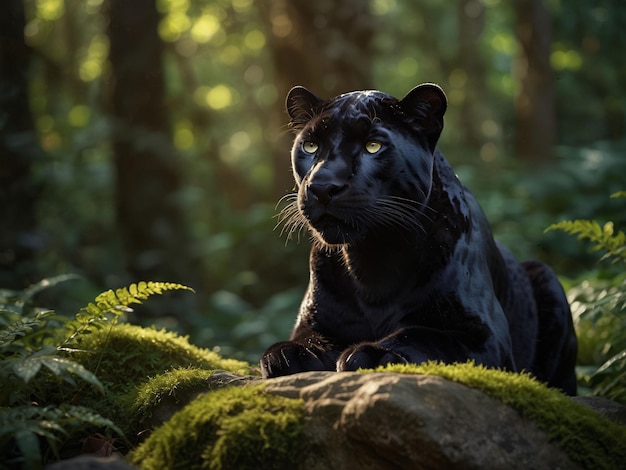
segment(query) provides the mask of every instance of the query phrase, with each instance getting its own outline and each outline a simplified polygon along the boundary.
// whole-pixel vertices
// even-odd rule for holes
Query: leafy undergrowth
[[[407,374],[434,375],[478,389],[512,407],[522,415],[533,421],[542,429],[547,432],[551,440],[565,450],[572,460],[585,468],[602,469],[611,469],[620,468],[626,460],[626,427],[614,423],[586,407],[576,403],[557,390],[549,388],[528,375],[487,368],[472,362],[449,365],[430,362],[419,365],[392,365],[378,368],[374,372],[387,372]],[[361,372],[372,373],[372,369]]]
[[[304,423],[304,410],[303,401],[264,393],[262,384],[253,386],[232,387],[205,394],[194,400],[156,430],[146,441],[130,454],[129,461],[145,470],[158,470],[165,468],[197,469],[201,468],[222,469],[296,468],[299,460],[300,448],[305,444],[299,439]]]
[[[593,394],[603,396],[626,405],[626,273],[626,233],[615,228],[614,222],[609,221],[602,224],[595,220],[578,219],[556,223],[550,226],[547,230],[561,230],[591,243],[591,252],[602,252],[596,273],[586,273],[583,281],[567,290],[579,339],[578,370],[581,384]],[[626,198],[626,190],[611,194],[611,198]]]
[[[118,399],[151,374],[158,374],[173,367],[186,366],[227,369],[241,372],[248,370],[245,362],[224,360],[215,353],[190,345],[187,340],[174,334],[117,323],[119,318],[134,304],[170,290],[190,289],[182,285],[170,283],[142,282],[123,289],[105,291],[71,318],[61,316],[50,310],[34,307],[31,302],[37,292],[73,278],[69,275],[45,280],[22,292],[0,291],[0,453],[4,465],[38,469],[44,463],[80,453],[82,441],[89,436],[102,433],[105,441],[114,435],[123,436],[128,428],[128,417]]]

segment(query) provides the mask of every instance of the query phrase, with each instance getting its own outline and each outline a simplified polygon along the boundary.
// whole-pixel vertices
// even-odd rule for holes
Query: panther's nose
[[[321,204],[326,205],[330,203],[332,199],[336,199],[346,192],[348,188],[348,184],[340,185],[332,183],[311,183],[308,187],[308,189],[318,200]]]

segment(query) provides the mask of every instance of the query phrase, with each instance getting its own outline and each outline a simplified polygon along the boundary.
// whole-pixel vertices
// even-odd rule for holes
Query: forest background
[[[608,199],[610,194],[626,188],[626,29],[626,7],[618,0],[514,0],[401,1],[397,0],[261,0],[4,0],[0,5],[0,288],[18,291],[37,281],[68,273],[81,277],[40,293],[37,301],[58,311],[75,312],[101,291],[144,280],[177,282],[194,287],[196,294],[183,293],[129,312],[129,321],[162,326],[190,335],[192,343],[256,363],[264,348],[288,337],[308,278],[308,236],[287,242],[276,226],[277,201],[294,187],[288,161],[291,138],[282,102],[290,86],[304,85],[325,98],[350,90],[374,88],[401,97],[419,82],[438,82],[450,98],[440,147],[461,179],[478,196],[497,236],[521,258],[535,257],[550,263],[569,288],[614,277],[616,268],[595,265],[598,256],[574,238],[558,232],[543,233],[550,224],[565,219],[590,218],[624,227],[624,201]]]

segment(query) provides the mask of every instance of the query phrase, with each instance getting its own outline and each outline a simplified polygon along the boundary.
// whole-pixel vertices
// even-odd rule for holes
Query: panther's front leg
[[[260,361],[261,372],[264,378],[270,378],[293,374],[304,371],[323,370],[327,370],[332,371],[336,370],[336,363],[339,353],[333,349],[324,341],[320,338],[315,336],[310,336],[290,341],[279,342],[270,347],[263,355]]]
[[[389,364],[404,364],[411,363],[418,364],[431,360],[445,363],[464,362],[469,358],[481,356],[465,341],[464,335],[428,328],[415,327],[403,329],[377,342],[367,342],[358,344],[344,350],[338,360],[336,366],[338,371],[349,371],[364,368],[370,369]]]

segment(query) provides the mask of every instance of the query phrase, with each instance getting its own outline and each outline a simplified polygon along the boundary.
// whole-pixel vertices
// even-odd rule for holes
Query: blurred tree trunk
[[[485,6],[480,0],[461,0],[459,11],[459,23],[458,54],[456,64],[460,65],[466,74],[465,88],[465,96],[460,111],[461,124],[458,129],[465,133],[463,141],[479,150],[485,142],[485,138],[481,128],[482,124],[485,119],[484,105],[486,97],[486,71],[485,62],[480,54],[479,41],[483,31],[485,20]]]
[[[368,10],[368,3],[360,0],[349,0],[338,2],[327,0],[314,1],[306,0],[270,0],[259,5],[270,36],[269,43],[274,64],[275,81],[279,98],[269,125],[278,130],[285,130],[288,119],[284,107],[284,98],[291,87],[298,85],[306,86],[313,92],[324,98],[329,98],[341,93],[372,87],[372,77],[370,72],[372,52],[372,38],[375,32],[374,21]],[[293,187],[293,179],[290,172],[289,150],[293,139],[289,132],[280,132],[276,139],[274,154],[275,197],[280,197]]]
[[[159,17],[154,0],[109,0],[109,20],[110,57],[113,78],[112,109],[114,127],[113,146],[116,181],[116,205],[118,229],[125,245],[127,268],[133,280],[161,280],[198,285],[198,272],[184,214],[176,199],[182,184],[181,171],[176,159],[177,153],[171,142],[170,125],[165,104],[165,87],[162,68],[162,43],[157,33]]]
[[[541,160],[551,157],[556,134],[555,98],[554,77],[550,62],[552,35],[552,17],[546,9],[543,0],[515,0],[516,30],[520,50],[515,70],[520,86],[520,91],[515,101],[516,119],[516,136],[515,149],[517,157],[532,160]]]
[[[42,155],[28,102],[28,68],[32,50],[25,43],[23,34],[25,23],[23,6],[21,0],[5,0],[0,8],[0,227],[0,287],[20,289],[35,281],[37,276],[34,261],[37,245],[35,205],[39,190],[33,179],[31,171],[31,162]]]

